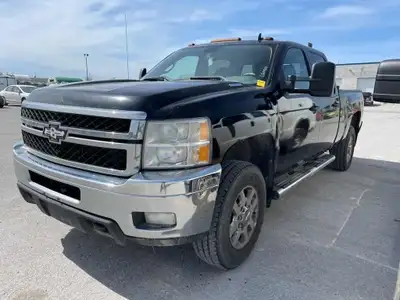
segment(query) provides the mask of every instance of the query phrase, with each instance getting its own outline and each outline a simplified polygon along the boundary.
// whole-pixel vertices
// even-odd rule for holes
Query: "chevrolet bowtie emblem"
[[[49,122],[47,126],[43,128],[43,136],[45,136],[51,143],[60,144],[67,136],[68,131],[62,128],[61,127],[61,123],[57,122]]]

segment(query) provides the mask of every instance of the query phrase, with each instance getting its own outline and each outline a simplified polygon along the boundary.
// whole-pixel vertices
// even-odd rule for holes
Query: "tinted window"
[[[320,55],[310,52],[309,51],[308,56],[310,64],[310,68],[311,67],[316,63],[321,62],[325,62],[326,60]]]
[[[258,79],[264,79],[269,66],[272,53],[271,46],[259,44],[237,44],[233,45],[210,45],[199,47],[190,47],[181,49],[173,53],[153,68],[144,78],[166,76],[173,80],[180,79],[188,79],[193,76],[221,76],[229,80],[236,81],[248,84],[256,84]]]
[[[283,67],[283,72],[286,78],[291,75],[295,75],[297,77],[309,77],[309,72],[307,66],[306,60],[304,54],[302,50],[298,48],[290,48],[287,53],[284,60]],[[309,82],[305,81],[296,81],[295,85],[295,89],[309,89]]]
[[[5,89],[7,91],[12,91],[13,90],[13,86],[10,86]]]
[[[12,89],[12,92],[19,93],[20,91],[21,90],[17,87],[15,85]]]
[[[21,90],[26,93],[30,93],[35,89],[37,88],[34,86],[20,86]]]

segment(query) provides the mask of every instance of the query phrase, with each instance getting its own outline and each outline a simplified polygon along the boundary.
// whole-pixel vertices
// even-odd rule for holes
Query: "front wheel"
[[[252,251],[259,236],[264,218],[264,212],[266,204],[266,184],[262,174],[258,168],[250,163],[238,161],[228,161],[223,164],[220,187],[219,188],[215,205],[213,218],[210,230],[207,235],[193,243],[193,247],[198,257],[206,263],[224,270],[236,268],[245,261]]]

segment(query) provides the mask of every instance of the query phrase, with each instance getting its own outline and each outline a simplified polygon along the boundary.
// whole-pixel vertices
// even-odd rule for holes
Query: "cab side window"
[[[326,60],[325,58],[320,55],[316,54],[312,52],[310,52],[308,53],[308,57],[310,64],[310,68],[312,71],[312,66],[316,63],[321,62],[325,62]]]
[[[298,77],[306,78],[310,76],[305,57],[304,53],[301,49],[297,48],[290,48],[286,54],[283,65],[283,72],[286,79],[287,76],[294,75]],[[309,81],[296,81],[295,85],[295,89],[309,89]]]

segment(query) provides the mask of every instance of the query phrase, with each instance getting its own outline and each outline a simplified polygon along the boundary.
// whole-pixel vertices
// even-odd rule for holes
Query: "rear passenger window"
[[[283,65],[283,72],[286,78],[291,75],[295,75],[297,77],[301,77],[306,78],[310,76],[307,66],[306,60],[304,54],[302,50],[298,48],[290,48],[286,54]],[[295,85],[295,89],[309,89],[309,81],[297,81]]]

